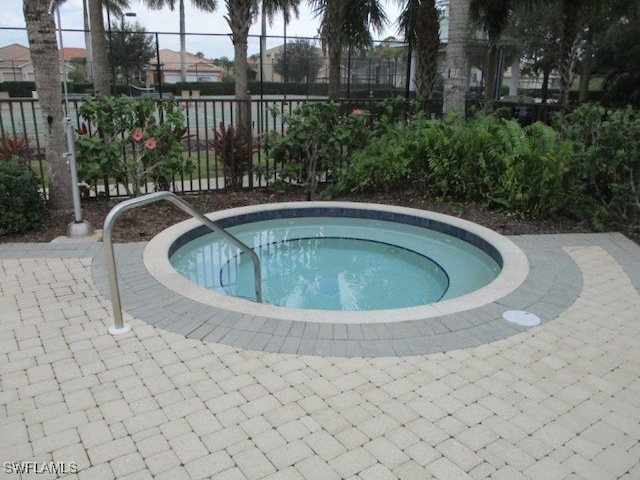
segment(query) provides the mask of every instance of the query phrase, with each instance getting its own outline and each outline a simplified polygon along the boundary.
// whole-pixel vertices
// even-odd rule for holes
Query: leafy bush
[[[308,198],[312,199],[315,195],[319,178],[321,173],[336,174],[343,166],[350,153],[365,144],[369,138],[368,111],[354,110],[349,114],[341,114],[339,104],[332,102],[304,103],[290,115],[284,114],[276,110],[271,110],[274,117],[282,114],[282,121],[286,130],[285,134],[272,133],[266,140],[269,155],[275,162],[280,164],[279,179],[285,181],[293,181],[305,186]]]
[[[614,111],[606,110],[598,105],[585,104],[567,115],[559,115],[557,119],[557,128],[562,131],[563,135],[574,143],[575,156],[571,166],[573,175],[578,185],[580,198],[591,206],[592,221],[598,224],[604,221],[620,221],[634,223],[640,219],[640,119],[632,108]]]
[[[5,235],[9,233],[18,233],[38,227],[43,220],[44,210],[44,201],[39,190],[39,183],[28,164],[12,160],[0,162],[0,235]]]
[[[379,134],[371,139],[369,144],[353,154],[348,168],[330,194],[359,191],[385,191],[411,186],[424,189],[429,196],[475,202],[488,207],[499,207],[523,217],[551,215],[564,210],[572,198],[567,173],[572,152],[571,143],[561,140],[554,130],[540,123],[524,128],[514,121],[487,114],[480,114],[466,121],[454,117],[441,121],[428,120],[418,114],[408,122],[400,121],[383,127],[378,124],[374,129]]]
[[[389,125],[383,130],[377,129],[381,134],[372,137],[367,145],[352,154],[348,167],[329,194],[335,194],[348,192],[381,191],[388,191],[405,187],[412,184],[418,184],[424,181],[426,172],[424,168],[426,164],[425,157],[427,137],[426,132],[432,122],[428,122],[421,117],[417,117],[411,123],[397,122]]]
[[[157,103],[151,98],[138,99],[122,96],[117,98],[106,98],[84,102],[79,108],[80,116],[94,128],[93,134],[84,123],[76,135],[76,146],[80,178],[88,182],[95,182],[105,176],[109,176],[124,184],[128,195],[138,195],[142,181],[152,180],[157,190],[167,190],[171,177],[179,173],[188,172],[193,168],[191,160],[182,156],[183,148],[182,140],[186,135],[185,121],[181,107],[173,100]]]

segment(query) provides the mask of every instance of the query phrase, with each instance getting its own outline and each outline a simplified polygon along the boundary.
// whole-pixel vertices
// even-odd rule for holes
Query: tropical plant
[[[266,140],[269,154],[275,163],[280,165],[279,176],[280,181],[297,183],[304,186],[309,200],[314,199],[321,175],[339,175],[340,170],[346,165],[348,157],[352,152],[363,146],[368,138],[369,126],[368,113],[357,109],[348,114],[341,113],[340,105],[333,102],[327,103],[305,103],[290,114],[284,114],[276,109],[272,109],[272,116],[282,115],[282,121],[286,128],[286,133],[282,135],[273,132]]]
[[[16,157],[24,158],[27,154],[27,136],[14,137],[6,135],[4,136],[0,136],[0,158],[8,161]]]
[[[210,142],[218,159],[222,161],[225,187],[230,187],[235,191],[242,189],[244,176],[250,173],[251,159],[251,149],[245,138],[239,135],[233,126],[225,126],[225,122],[220,122],[219,130],[214,130],[214,140]]]
[[[423,186],[428,174],[424,153],[427,149],[426,141],[428,137],[425,133],[429,122],[422,116],[416,116],[408,123],[402,121],[389,124],[381,130],[379,135],[374,135],[362,148],[355,150],[350,159],[348,166],[331,192],[332,195],[350,192],[386,192],[413,186]]]
[[[416,85],[416,93],[418,98],[429,99],[434,88],[438,70],[438,53],[440,46],[440,24],[439,19],[440,15],[434,0],[402,0],[403,9],[398,20],[399,26],[411,48],[415,49],[417,56]]]
[[[193,167],[190,157],[184,158],[182,140],[186,134],[185,121],[182,107],[172,100],[157,104],[151,99],[135,99],[125,96],[114,98],[105,98],[94,101],[86,101],[80,106],[79,115],[102,135],[95,135],[83,124],[76,137],[76,146],[78,161],[79,177],[89,183],[94,183],[106,176],[112,177],[123,184],[128,195],[138,195],[143,182],[152,180],[157,190],[168,189],[170,178],[179,173],[189,173]]]
[[[585,104],[566,115],[560,115],[557,120],[557,124],[563,135],[574,143],[575,157],[572,166],[572,172],[580,187],[581,199],[593,199],[586,204],[592,207],[591,219],[597,226],[606,221],[613,222],[637,223],[640,219],[640,119],[635,111],[630,108],[619,110],[605,110],[601,105]]]
[[[329,99],[336,100],[340,97],[341,69],[341,56],[344,47],[368,48],[372,45],[371,29],[380,31],[386,21],[386,16],[379,0],[312,0],[316,15],[321,17],[320,34],[324,47],[328,54],[329,66]]]
[[[185,0],[178,0],[179,21],[180,43],[181,67],[181,82],[187,82],[186,72],[187,68],[186,53],[186,35],[185,12]],[[161,9],[165,7],[169,7],[171,11],[174,11],[176,6],[176,0],[143,0],[149,8],[156,9]],[[204,12],[213,12],[217,8],[217,4],[216,0],[191,0],[193,5],[200,10]]]

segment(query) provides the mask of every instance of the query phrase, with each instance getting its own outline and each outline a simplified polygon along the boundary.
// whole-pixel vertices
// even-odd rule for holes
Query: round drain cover
[[[509,322],[516,324],[520,326],[531,327],[535,326],[540,325],[541,321],[539,317],[529,312],[516,310],[513,310],[504,312],[503,318]]]

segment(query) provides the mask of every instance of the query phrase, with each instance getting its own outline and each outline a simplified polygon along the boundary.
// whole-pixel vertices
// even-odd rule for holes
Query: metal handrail
[[[116,219],[122,213],[132,208],[162,200],[167,200],[192,216],[241,250],[250,257],[254,265],[254,278],[256,301],[262,303],[261,269],[259,259],[255,252],[245,244],[229,233],[222,227],[199,212],[190,204],[171,192],[162,191],[124,201],[115,206],[106,217],[103,228],[103,239],[108,277],[115,322],[114,326],[109,328],[109,332],[113,335],[121,334],[130,330],[131,326],[124,324],[120,296],[112,237],[112,229]]]

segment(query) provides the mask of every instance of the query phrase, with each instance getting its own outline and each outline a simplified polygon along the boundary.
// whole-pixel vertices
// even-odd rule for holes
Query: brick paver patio
[[[106,332],[112,321],[111,305],[92,281],[92,257],[102,253],[99,244],[0,245],[0,458],[3,463],[2,478],[159,479],[432,479],[640,479],[640,248],[618,235],[523,237],[532,247],[558,245],[582,273],[579,297],[555,319],[507,338],[474,347],[413,356],[329,357],[255,351],[189,338],[124,314],[133,331],[115,338]],[[68,469],[60,474],[33,472],[49,468]],[[32,470],[21,477],[16,471],[20,466]]]

